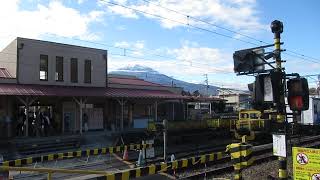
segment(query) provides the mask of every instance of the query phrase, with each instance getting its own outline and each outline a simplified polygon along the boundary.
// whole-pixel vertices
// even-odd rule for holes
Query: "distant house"
[[[251,95],[249,91],[236,90],[232,89],[220,88],[222,89],[218,89],[218,97],[222,99],[226,100],[226,107],[227,111],[238,111],[242,109],[248,109],[252,106],[250,106],[251,99]]]

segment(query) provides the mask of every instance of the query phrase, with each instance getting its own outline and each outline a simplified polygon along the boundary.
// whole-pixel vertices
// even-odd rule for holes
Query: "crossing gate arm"
[[[20,159],[11,160],[0,163],[0,166],[6,166],[19,167],[25,165],[32,164],[36,162],[41,162],[57,160],[61,160],[75,158],[91,156],[105,154],[111,154],[124,151],[125,149],[128,150],[138,150],[152,148],[154,144],[132,144],[128,145],[124,145],[113,147],[109,147],[99,148],[80,150],[61,153],[49,154],[40,156],[28,157]]]
[[[115,173],[98,177],[97,179],[102,180],[126,180],[143,176],[147,176],[152,175],[159,173],[170,172],[174,170],[178,170],[187,168],[191,168],[203,164],[211,162],[215,162],[220,160],[223,158],[224,152],[213,152],[215,153],[206,154],[198,156],[181,159],[166,163],[152,164],[148,166],[131,169],[120,172]]]

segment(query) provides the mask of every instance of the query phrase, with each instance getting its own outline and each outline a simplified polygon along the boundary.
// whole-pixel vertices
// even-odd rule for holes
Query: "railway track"
[[[233,169],[232,164],[229,162],[231,157],[225,156],[219,162],[215,162],[215,164],[207,164],[207,167],[201,167],[192,171],[188,170],[184,173],[177,171],[178,177],[182,179],[195,179],[205,176],[203,175],[209,176],[215,174],[220,174],[226,172],[232,171]],[[103,159],[98,161],[94,162],[85,163],[68,167],[61,167],[68,169],[78,169],[99,170],[109,172],[116,172],[124,169],[128,169],[128,165],[122,164],[114,160]],[[196,148],[196,151],[185,150],[176,152],[176,158],[178,159],[187,157],[192,156],[196,156],[200,154],[204,154],[214,152],[224,151],[227,144],[222,144],[219,146],[213,146],[215,147],[205,146]],[[272,143],[267,144],[255,146],[253,150],[257,158],[256,162],[266,160],[272,156]],[[33,173],[31,174],[24,174],[18,175],[13,178],[17,179],[46,179],[46,173]],[[300,138],[298,137],[292,140],[291,144],[305,144],[320,140],[320,136],[315,136],[313,137],[308,137]],[[80,177],[84,175],[64,174],[56,174],[52,177],[55,179],[65,179],[69,178]],[[164,160],[160,157],[159,159],[155,159],[147,163],[151,164],[158,163]],[[135,161],[136,159],[134,158],[130,161]]]
[[[211,176],[232,172],[233,170],[233,164],[229,161],[222,160],[221,163],[210,166],[203,167],[195,170],[191,170],[181,173],[183,172],[178,172],[177,174],[177,178],[180,179],[200,179],[206,177],[213,177]],[[253,147],[253,151],[255,160],[253,166],[270,160],[275,160],[278,158],[272,155],[272,143],[271,143],[263,145]],[[320,145],[320,136],[313,136],[315,137],[310,137],[302,139],[298,138],[292,140],[289,144],[290,147],[300,145],[298,146],[309,147],[319,147]],[[289,156],[291,153],[291,151],[288,151]],[[230,160],[230,157],[227,158]]]

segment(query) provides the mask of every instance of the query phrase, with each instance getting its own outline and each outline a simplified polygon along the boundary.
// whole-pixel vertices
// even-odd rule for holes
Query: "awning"
[[[0,68],[0,78],[14,78],[12,76],[6,68]]]
[[[172,99],[184,99],[188,97],[176,94],[169,91],[163,90],[150,90],[136,89],[114,88],[92,87],[75,87],[63,86],[41,85],[34,85],[12,84],[0,84],[0,95],[4,95],[27,96],[42,96],[73,97],[77,97],[81,96],[88,97],[104,97],[127,98],[149,98]]]

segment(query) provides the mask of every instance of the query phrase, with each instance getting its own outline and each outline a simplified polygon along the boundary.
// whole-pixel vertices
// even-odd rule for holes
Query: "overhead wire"
[[[136,12],[149,15],[155,17],[167,20],[187,26],[189,26],[195,29],[201,30],[228,38],[240,41],[249,44],[257,46],[259,46],[259,44],[237,38],[214,31],[200,27],[186,23],[176,20],[171,19],[163,16],[147,12],[140,10],[121,4],[104,0],[99,0],[112,5],[118,6],[135,11]],[[192,19],[199,22],[205,23],[212,26],[234,33],[242,36],[256,41],[260,43],[269,44],[269,43],[258,39],[248,35],[234,31],[224,27],[208,22],[180,12],[175,10],[170,9],[166,7],[158,5],[147,0],[143,0],[144,2],[151,3],[159,7],[166,9],[166,10],[174,12]],[[291,50],[287,50],[287,52],[283,52],[283,53],[292,57],[296,57],[300,58],[304,61],[309,61],[315,63],[320,64],[319,59],[296,52]],[[292,53],[294,54],[289,54]]]
[[[104,0],[99,0],[109,4],[121,7],[135,11],[139,13],[146,14],[155,17],[163,19],[180,24],[191,27],[195,29],[201,30],[204,31],[211,33],[228,38],[233,39],[249,44],[254,45],[258,45],[258,44],[247,41],[227,35],[211,30],[200,27],[187,23],[176,20],[159,15],[147,12],[140,10],[127,6],[117,3]]]
[[[228,28],[226,28],[216,24],[217,23],[212,23],[193,16],[191,16],[187,14],[182,13],[178,11],[168,8],[159,4],[154,3],[148,0],[141,0],[147,3],[152,4],[156,6],[160,7],[169,11],[182,15],[186,17],[194,20],[200,22],[204,23],[208,25],[216,27],[230,32],[247,38],[249,39],[254,40],[261,43],[267,44],[271,44],[271,43],[261,40],[258,39],[253,37],[246,34],[235,31]],[[302,54],[292,50],[286,50],[286,51],[302,57],[306,57],[310,59],[308,60],[312,59],[318,61],[320,61],[320,59],[315,58],[307,55]],[[285,52],[284,52],[285,54],[290,55],[292,55]],[[319,63],[319,62],[312,61],[312,62]],[[303,58],[306,60],[308,59]]]
[[[174,63],[167,60],[182,61],[192,64],[188,66],[199,68],[204,68],[204,67],[195,66],[194,64],[202,66],[206,66],[205,68],[208,68],[208,66],[212,66],[212,65],[205,63],[204,63],[195,62],[200,60],[192,59],[188,59],[188,60],[176,57],[172,57],[158,54],[157,53],[153,53],[153,50],[146,49],[144,50],[139,49],[122,47],[108,44],[100,42],[96,42],[85,40],[80,39],[76,38],[70,38],[70,39],[84,42],[89,43],[115,48],[123,50],[123,55],[127,57],[129,57],[127,53],[124,53],[125,52],[127,51],[132,52],[148,54],[149,55],[163,58],[164,59],[168,61],[166,62],[169,63]],[[215,71],[219,71],[220,73],[224,73],[228,74],[233,72],[217,69],[219,68],[215,68],[214,67]],[[131,58],[140,59],[138,58],[142,59],[141,57],[133,56],[130,56]],[[68,38],[69,39],[68,37],[64,37],[64,38]],[[186,66],[188,65],[183,65]],[[150,58],[149,60],[151,60]]]
[[[127,55],[121,54],[108,53],[111,55],[116,56],[128,57],[131,58],[144,60],[149,61],[154,61],[154,60],[141,57]],[[213,74],[211,73],[216,74],[218,71],[219,73],[220,74],[229,74],[234,72],[224,71],[226,70],[216,69],[217,68],[212,69],[208,68],[209,69],[205,69],[210,71],[207,71],[208,73]],[[168,62],[166,61],[165,63],[180,65],[190,67],[190,65],[183,64],[178,62],[171,62],[173,61]],[[192,66],[192,67],[204,70],[203,67],[197,66]]]
[[[255,38],[251,36],[241,33],[235,31],[216,24],[217,23],[212,23],[193,16],[188,15],[183,13],[166,7],[159,4],[157,4],[148,0],[141,0],[147,3],[152,4],[156,6],[160,7],[167,10],[181,15],[194,20],[208,25],[216,27],[220,29],[222,29],[229,32],[240,35],[249,39],[255,40],[256,41],[262,43],[268,44],[268,43],[261,40]]]
[[[111,47],[120,49],[125,50],[131,52],[136,52],[138,53],[145,52],[145,54],[147,54],[159,57],[165,58],[166,62],[164,63],[180,65],[189,67],[190,66],[195,68],[202,69],[207,68],[204,70],[208,70],[208,73],[213,73],[228,74],[233,72],[231,72],[226,70],[222,70],[217,68],[209,67],[208,65],[210,64],[196,63],[192,62],[193,64],[204,65],[202,66],[188,65],[181,63],[177,62],[180,61],[183,61],[189,63],[191,63],[189,61],[181,59],[175,59],[171,57],[167,56],[160,55],[152,53],[147,52],[143,50],[133,49],[128,48],[124,48],[107,44],[98,42],[94,42],[86,40],[77,39],[75,38],[70,38],[73,40],[82,41],[87,43],[91,43],[103,46]],[[108,54],[115,56],[120,56],[132,58],[137,59],[152,61],[155,61],[155,59],[148,59],[141,57],[129,55],[129,53],[117,54],[111,52],[111,54],[108,50]],[[4,52],[0,52],[0,54],[4,54],[14,56],[18,55],[16,53]],[[15,63],[17,62],[5,61],[0,60],[0,62],[9,63]],[[24,63],[22,64],[30,65],[32,65],[28,63]],[[66,38],[68,37],[64,37],[62,38]],[[172,61],[176,61],[176,62],[172,62]]]

